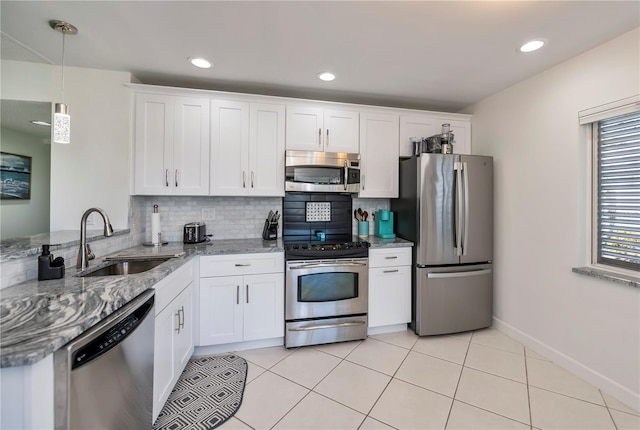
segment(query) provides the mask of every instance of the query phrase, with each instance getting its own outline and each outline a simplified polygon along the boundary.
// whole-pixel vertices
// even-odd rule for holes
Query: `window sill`
[[[606,280],[636,288],[640,288],[640,278],[623,273],[616,272],[588,267],[571,268],[574,273],[585,275],[599,279]]]

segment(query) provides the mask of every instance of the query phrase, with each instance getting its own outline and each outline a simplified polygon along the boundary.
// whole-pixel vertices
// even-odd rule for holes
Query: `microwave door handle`
[[[348,180],[348,164],[346,160],[344,162],[344,188],[345,192],[347,190]]]

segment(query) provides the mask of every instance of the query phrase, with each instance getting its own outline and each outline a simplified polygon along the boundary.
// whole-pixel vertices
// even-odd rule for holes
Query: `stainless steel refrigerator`
[[[493,277],[492,268],[493,250],[493,157],[450,154],[425,154],[400,161],[400,187],[399,198],[391,200],[391,208],[396,214],[396,232],[398,236],[414,242],[413,255],[414,270],[412,288],[412,327],[419,336],[460,332],[486,327],[492,325]]]

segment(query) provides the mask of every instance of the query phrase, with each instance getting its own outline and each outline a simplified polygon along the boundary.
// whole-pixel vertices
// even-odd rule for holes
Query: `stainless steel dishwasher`
[[[54,353],[55,383],[54,387],[55,413],[55,426],[56,430],[79,429],[144,429],[152,427],[154,335],[154,290],[148,290],[80,336]]]

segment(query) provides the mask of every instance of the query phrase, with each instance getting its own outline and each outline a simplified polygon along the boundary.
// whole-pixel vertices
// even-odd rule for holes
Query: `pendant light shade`
[[[63,103],[55,103],[53,127],[53,143],[68,144],[70,143],[70,116],[68,113],[68,106]]]
[[[50,20],[49,24],[51,28],[63,34],[61,74],[62,88],[62,103],[55,103],[53,123],[53,143],[68,144],[70,143],[70,118],[68,106],[64,102],[64,65],[65,43],[65,35],[69,34],[74,35],[78,33],[77,27],[63,21],[55,20]]]

